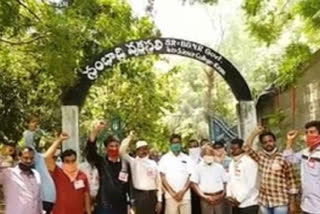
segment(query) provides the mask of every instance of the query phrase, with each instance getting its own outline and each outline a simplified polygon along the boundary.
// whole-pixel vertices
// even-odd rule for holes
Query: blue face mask
[[[170,147],[172,152],[180,152],[181,150],[181,144],[178,143],[174,143],[173,145],[172,143]]]

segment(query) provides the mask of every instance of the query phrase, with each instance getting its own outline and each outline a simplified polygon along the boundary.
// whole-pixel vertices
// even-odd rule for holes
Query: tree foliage
[[[172,101],[171,97],[174,92],[168,85],[171,78],[171,73],[157,74],[153,68],[155,57],[151,56],[135,60],[131,60],[126,63],[121,64],[114,68],[113,73],[109,78],[101,78],[95,86],[91,90],[87,101],[82,111],[82,128],[85,130],[92,127],[91,122],[92,118],[104,118],[110,120],[113,116],[117,116],[125,123],[123,128],[126,135],[130,130],[135,130],[139,139],[144,139],[156,147],[160,149],[164,148],[168,139],[168,135],[164,125],[159,121],[163,116],[165,109],[170,111]]]
[[[101,51],[132,39],[151,37],[159,34],[152,21],[145,17],[139,19],[132,16],[130,7],[125,1],[117,0],[92,0],[60,1],[52,4],[48,1],[26,0],[8,0],[0,2],[0,88],[0,118],[2,122],[0,128],[3,135],[15,140],[20,139],[25,118],[32,114],[41,114],[42,124],[49,132],[60,126],[61,116],[60,111],[62,94],[77,82],[78,74],[76,70],[89,62]],[[130,68],[121,68],[121,70],[129,70],[133,76],[142,72],[137,64]],[[140,90],[145,87],[149,85],[142,85]],[[120,76],[116,81],[121,81]],[[147,71],[145,66],[143,71]]]
[[[264,75],[268,80],[268,84],[273,83],[281,87],[285,87],[293,85],[303,70],[303,65],[308,63],[313,53],[319,49],[320,41],[319,31],[320,19],[320,2],[316,0],[286,1],[245,0],[244,7],[243,7],[246,14],[246,18],[249,31],[253,37],[269,46],[285,44],[283,52],[274,56],[267,63],[267,61],[259,68],[255,70],[256,76]]]

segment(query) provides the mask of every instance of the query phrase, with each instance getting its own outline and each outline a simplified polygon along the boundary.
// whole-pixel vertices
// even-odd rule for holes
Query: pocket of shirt
[[[306,165],[307,173],[312,174],[310,175],[316,176],[320,175],[320,163],[317,161],[312,161],[310,160],[305,163]]]

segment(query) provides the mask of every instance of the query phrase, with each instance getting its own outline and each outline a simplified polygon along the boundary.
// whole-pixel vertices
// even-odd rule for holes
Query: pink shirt
[[[32,169],[33,174],[29,175],[25,173],[17,166],[13,168],[0,168],[0,182],[3,186],[3,190],[5,198],[5,203],[6,207],[5,212],[7,214],[41,214],[42,212],[41,187],[40,176],[38,172]]]

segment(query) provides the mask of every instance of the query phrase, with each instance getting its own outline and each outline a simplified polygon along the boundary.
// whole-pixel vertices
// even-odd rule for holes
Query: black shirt
[[[86,148],[86,157],[89,162],[95,165],[99,173],[100,182],[100,186],[98,192],[97,198],[98,206],[102,206],[106,208],[110,208],[118,213],[125,213],[127,210],[127,193],[129,196],[129,186],[128,182],[124,182],[119,180],[119,175],[122,169],[122,161],[113,162],[109,160],[107,156],[103,157],[97,153],[97,149],[96,142],[92,142],[88,140]]]

